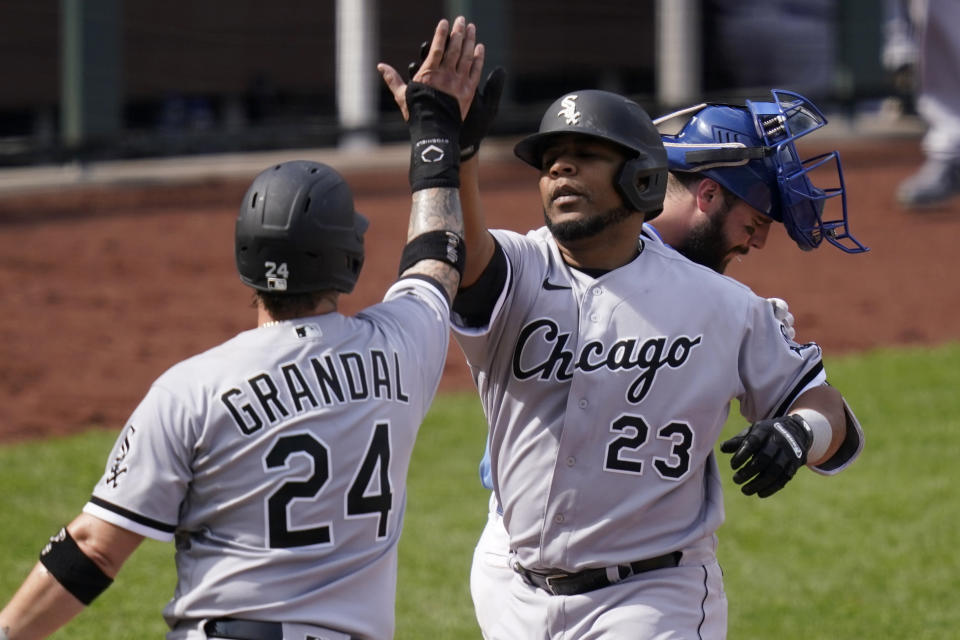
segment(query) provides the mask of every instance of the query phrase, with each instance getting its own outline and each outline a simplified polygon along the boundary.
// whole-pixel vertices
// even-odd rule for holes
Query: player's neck
[[[608,227],[595,236],[579,241],[558,242],[561,254],[568,265],[584,270],[597,270],[610,271],[625,265],[632,261],[638,254],[638,238],[642,229],[643,217],[636,215]]]
[[[665,214],[661,214],[650,223],[656,230],[663,242],[669,246],[676,247],[680,245],[688,233],[688,226],[685,222],[674,217],[666,217]]]
[[[260,304],[257,305],[257,327],[264,326],[287,320],[294,320],[298,318],[317,315],[321,315],[337,311],[338,305],[336,296],[322,297],[309,313],[291,314],[286,315],[280,314],[275,315],[271,313]]]

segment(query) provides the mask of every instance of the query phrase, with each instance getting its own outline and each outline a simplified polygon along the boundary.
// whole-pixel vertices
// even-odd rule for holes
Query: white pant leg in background
[[[956,0],[926,0],[926,11],[919,31],[920,43],[920,78],[917,108],[929,127],[923,141],[924,150],[928,158],[946,160],[960,160],[960,3]]]
[[[474,551],[470,577],[471,594],[478,623],[484,638],[490,639],[490,631],[501,615],[509,594],[509,586],[515,575],[508,563],[509,555],[509,539],[502,521],[502,517],[498,512],[495,497],[491,493],[490,506],[487,522]]]

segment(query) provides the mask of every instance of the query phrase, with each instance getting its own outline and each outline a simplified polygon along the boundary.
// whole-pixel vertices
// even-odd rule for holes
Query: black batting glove
[[[478,86],[467,114],[462,124],[459,137],[460,160],[464,161],[474,156],[477,152],[481,142],[488,132],[497,115],[505,81],[506,73],[503,67],[498,66],[489,73],[485,81]],[[425,41],[421,44],[418,60],[408,63],[408,71],[410,82],[424,61],[429,51],[430,42]]]
[[[790,415],[757,422],[721,444],[720,452],[732,454],[731,467],[737,471],[732,478],[736,484],[743,485],[741,489],[746,496],[756,494],[762,499],[779,491],[806,462],[808,452],[813,440],[813,435],[800,417]]]
[[[480,143],[488,132],[498,112],[500,100],[504,85],[506,73],[502,67],[496,67],[490,73],[482,84],[478,86],[467,114],[463,122],[459,138],[460,150],[460,160],[464,161],[472,157],[477,153]]]
[[[419,54],[417,60],[413,61],[408,64],[408,83],[413,81],[413,78],[417,71],[424,61],[429,51],[430,45],[430,41],[423,41],[420,46]],[[449,36],[448,41],[449,43]]]

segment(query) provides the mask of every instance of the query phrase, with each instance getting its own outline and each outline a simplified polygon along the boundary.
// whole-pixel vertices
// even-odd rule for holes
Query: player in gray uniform
[[[482,69],[483,49],[471,24],[440,22],[422,71],[432,86],[412,82],[406,97],[410,108],[412,210],[398,278],[381,301],[350,318],[337,312],[338,295],[351,291],[362,267],[366,219],[355,211],[349,187],[330,166],[300,160],[271,167],[256,177],[242,202],[236,226],[237,265],[242,280],[256,291],[258,327],[172,367],[156,380],[123,429],[84,511],[49,541],[31,574],[0,614],[0,639],[45,637],[70,620],[110,584],[125,560],[145,537],[176,541],[177,589],[164,611],[171,639],[228,638],[254,640],[393,638],[398,539],[403,521],[407,469],[418,428],[434,396],[447,355],[450,304],[462,272],[462,221],[458,196],[458,131]]]
[[[498,229],[487,234],[480,220],[465,219],[469,259],[455,319],[456,335],[474,375],[488,421],[493,487],[509,537],[514,577],[504,609],[489,638],[570,637],[724,637],[727,607],[715,554],[717,529],[723,518],[718,466],[712,451],[734,397],[752,425],[721,448],[729,454],[745,493],[767,496],[781,488],[804,462],[837,471],[856,457],[861,439],[846,421],[842,396],[826,384],[818,345],[798,344],[785,337],[769,303],[738,284],[689,261],[665,245],[642,223],[660,213],[666,182],[666,155],[651,121],[636,104],[607,92],[585,91],[565,95],[547,109],[539,133],[519,143],[516,154],[540,170],[540,189],[547,226],[524,235]],[[790,207],[815,208],[824,195],[800,175],[792,178]],[[771,130],[770,152],[791,154],[790,134]],[[716,144],[712,158],[729,162],[734,152]],[[797,115],[789,103],[768,119]]]
[[[647,226],[647,231],[692,260],[722,273],[731,259],[764,247],[772,222],[784,222],[784,216],[799,214],[802,210],[781,207],[781,187],[777,177],[783,167],[757,158],[744,162],[737,157],[724,163],[708,158],[708,162],[687,162],[687,153],[737,147],[723,147],[733,142],[746,150],[764,148],[764,142],[757,132],[758,112],[773,110],[775,102],[744,105],[698,104],[654,120],[667,147],[669,174],[663,212]],[[471,571],[471,591],[477,618],[485,638],[498,620],[514,572],[509,568],[509,544],[496,498],[492,495],[486,524],[475,549]],[[867,250],[849,231],[844,189],[842,185],[839,155],[836,151],[810,159],[810,163],[829,162],[837,189],[823,195],[836,203],[836,219],[821,219],[785,223],[785,227],[803,251],[814,248],[814,239],[824,239],[847,253],[860,253]],[[793,317],[784,301],[773,297],[769,300],[787,338],[794,339]],[[794,139],[815,131],[827,122],[817,108],[802,96],[794,97],[813,116],[802,131],[794,131]],[[479,471],[484,488],[492,489],[489,458],[486,451]],[[853,412],[847,407],[852,437],[862,441],[862,434]],[[813,467],[815,472],[830,475],[840,470]],[[777,90],[774,97],[789,95]],[[462,172],[471,170],[465,163]]]

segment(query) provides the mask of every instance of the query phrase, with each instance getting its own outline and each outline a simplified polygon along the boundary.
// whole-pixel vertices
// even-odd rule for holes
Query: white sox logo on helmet
[[[548,317],[531,321],[519,333],[512,361],[513,375],[520,380],[538,377],[542,380],[553,378],[560,381],[572,379],[574,368],[588,373],[605,367],[610,371],[637,369],[641,372],[628,388],[626,394],[627,401],[634,404],[641,402],[649,391],[659,370],[665,366],[677,369],[686,363],[694,347],[701,343],[703,336],[678,336],[671,341],[665,336],[652,337],[642,342],[637,337],[624,337],[609,346],[599,341],[591,341],[583,345],[578,354],[564,348],[570,339],[571,333],[560,333],[559,325]],[[550,346],[549,356],[536,362],[526,362],[533,359],[528,354],[534,349],[526,350],[538,336],[542,343]]]
[[[562,108],[557,115],[564,118],[567,125],[572,125],[579,124],[581,115],[576,109],[576,101],[578,97],[576,94],[571,94],[563,98],[561,104]]]

